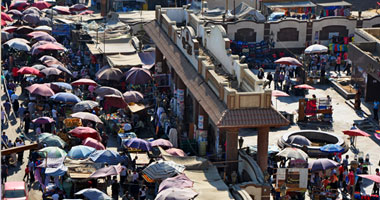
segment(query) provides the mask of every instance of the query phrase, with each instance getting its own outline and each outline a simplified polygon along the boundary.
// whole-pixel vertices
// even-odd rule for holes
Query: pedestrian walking
[[[4,162],[2,162],[1,169],[1,182],[3,185],[6,181],[7,183],[8,169],[8,165]]]
[[[13,106],[13,110],[16,116],[17,117],[18,117],[19,103],[20,102],[16,99],[15,99],[12,104]]]
[[[25,168],[25,175],[24,173],[23,181],[27,183],[28,185],[30,173],[28,163]],[[25,180],[26,178],[26,182]]]
[[[379,195],[379,188],[380,184],[375,182],[373,187],[372,194]],[[380,176],[380,172],[379,168],[376,168],[375,172],[376,170],[376,175],[379,176]]]
[[[334,71],[339,74],[340,74],[340,70],[341,64],[342,59],[341,56],[338,56],[336,60],[336,63]]]
[[[273,76],[271,72],[268,72],[267,75],[267,77],[266,77],[268,81],[267,85],[268,85],[270,89],[271,87],[271,83],[273,80]]]
[[[114,175],[111,188],[112,192],[112,198],[116,200],[118,199],[119,193],[119,189],[120,185],[117,180],[117,177],[115,176]]]
[[[1,151],[3,148],[7,148],[8,141],[8,137],[5,132],[3,132],[1,138],[2,142],[1,140]]]
[[[257,75],[260,80],[264,78],[264,69],[262,68],[260,68],[258,74],[259,75]]]
[[[31,119],[30,118],[30,114],[28,113],[26,113],[24,117],[24,122],[25,122],[24,126],[25,130],[25,134],[27,135],[29,131]]]
[[[15,146],[17,147],[24,146],[25,144],[19,137],[18,139],[17,137]],[[18,155],[18,162],[21,163],[23,162],[23,159],[24,151],[21,151],[17,153]]]
[[[374,102],[373,109],[374,116],[374,120],[378,123],[379,118],[378,120],[379,103],[380,104],[379,100],[375,100]]]

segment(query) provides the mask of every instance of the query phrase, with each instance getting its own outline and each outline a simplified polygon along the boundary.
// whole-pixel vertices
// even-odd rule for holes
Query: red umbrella
[[[11,33],[15,31],[15,29],[16,31],[18,27],[12,26],[8,26],[4,28],[3,27],[2,31],[7,31],[5,32]]]
[[[1,4],[1,9],[2,11],[6,10],[6,7],[2,5]]]
[[[95,139],[99,141],[101,141],[101,138],[99,134],[95,129],[88,127],[76,127],[76,128],[68,132],[70,133],[70,134],[83,140],[89,137]]]
[[[98,84],[94,81],[90,79],[83,78],[81,79],[80,79],[71,83],[71,85],[75,86],[82,85],[90,85],[97,86]]]
[[[1,19],[3,20],[12,22],[13,20],[10,16],[3,12],[1,12]]]
[[[70,7],[70,11],[83,11],[88,9],[88,7],[82,4],[76,4]]]
[[[41,10],[51,7],[51,4],[47,3],[49,2],[43,1],[39,1],[34,3],[33,2],[32,7],[35,7],[39,9],[40,10]]]
[[[277,90],[273,90],[272,92],[272,96],[277,97],[287,97],[290,96],[286,93],[282,91]]]
[[[295,58],[291,57],[283,57],[279,59],[274,62],[278,64],[293,65],[302,66],[302,63],[300,62]]]
[[[309,85],[305,84],[303,84],[295,86],[295,88],[304,89],[311,90],[315,90],[315,88]]]
[[[184,157],[188,155],[182,150],[177,148],[176,148],[171,148],[165,151],[171,155],[175,156]]]
[[[380,183],[380,176],[378,175],[373,175],[359,174],[361,175],[357,175],[359,176],[363,178],[364,178],[368,179],[377,183]]]
[[[27,36],[32,37],[36,37],[44,35],[50,35],[48,33],[41,31],[34,31],[28,34],[27,35]]]
[[[1,19],[1,26],[6,26],[7,24],[5,20]]]
[[[59,14],[71,14],[69,7],[63,6],[54,6],[53,9],[57,11]]]
[[[36,94],[42,96],[53,96],[55,94],[54,92],[48,85],[44,84],[34,84],[28,87],[25,88],[32,94]]]
[[[15,9],[21,11],[25,9],[26,7],[30,5],[30,4],[25,1],[26,2],[21,1],[17,1],[13,3],[12,3],[8,9],[11,10],[11,9]]]
[[[40,71],[34,68],[30,67],[23,67],[17,71],[17,73],[22,74],[30,74],[39,76],[43,76],[42,72],[41,74]]]
[[[83,15],[92,14],[95,12],[91,10],[87,10],[85,11],[81,11],[83,12],[79,13],[79,15]]]
[[[86,138],[86,139],[82,141],[82,145],[83,145],[95,148],[97,150],[104,150],[106,149],[102,143],[95,139],[90,137]]]
[[[371,136],[367,133],[359,129],[354,129],[352,130],[346,130],[342,132],[346,135],[353,136],[363,136],[367,137]]]

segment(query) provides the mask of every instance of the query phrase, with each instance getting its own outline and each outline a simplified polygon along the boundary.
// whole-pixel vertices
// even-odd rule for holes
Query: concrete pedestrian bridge
[[[343,153],[347,152],[349,148],[349,147],[345,142],[345,140],[341,137],[327,132],[312,130],[300,130],[302,131],[297,131],[288,133],[284,135],[279,139],[277,143],[280,148],[282,149],[287,147],[306,148],[307,148],[307,152],[309,156],[309,157],[316,158],[322,157],[326,157],[330,154],[321,151],[320,148],[321,147],[328,144],[336,144],[344,148],[344,149]],[[309,146],[304,146],[297,144],[290,144],[288,138],[295,135],[300,135],[305,137],[311,141],[311,145]]]

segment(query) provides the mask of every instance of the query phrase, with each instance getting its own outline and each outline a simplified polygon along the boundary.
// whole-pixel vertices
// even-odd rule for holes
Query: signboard
[[[52,27],[52,35],[66,36],[70,37],[71,33],[71,30],[70,25],[66,24],[54,24]]]
[[[198,118],[198,129],[203,129],[204,128],[203,124],[204,126],[204,116],[203,115],[199,115]]]
[[[285,183],[286,183],[287,188],[307,188],[308,178],[308,169],[306,168],[280,168],[277,170],[276,179],[276,187],[279,188]]]

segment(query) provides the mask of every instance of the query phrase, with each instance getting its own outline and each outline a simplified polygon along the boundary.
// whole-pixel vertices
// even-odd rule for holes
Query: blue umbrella
[[[311,163],[309,163],[309,168],[311,168],[311,171],[321,171],[333,168],[335,168],[340,164],[334,161],[329,159],[318,159]]]
[[[63,82],[54,82],[50,83],[60,88],[68,90],[72,90],[72,86],[70,84]]]
[[[136,138],[132,138],[128,140],[127,140],[125,144],[125,145],[129,147],[138,149],[146,151],[150,151],[151,149],[151,144],[147,141],[142,139]]]
[[[321,147],[320,148],[321,151],[327,153],[339,153],[344,151],[344,148],[339,145],[335,144],[328,144],[326,145],[325,145]]]
[[[75,159],[84,159],[91,155],[92,153],[96,151],[96,149],[95,148],[83,145],[79,145],[71,148],[71,149],[68,153],[68,157]]]
[[[96,151],[90,155],[90,159],[95,162],[98,163],[106,163],[110,165],[115,165],[119,163],[122,159],[118,152],[117,152],[110,150],[98,150]]]
[[[88,199],[91,200],[112,200],[112,198],[108,196],[108,195],[101,191],[95,188],[86,188],[88,189],[84,189],[74,194],[77,195],[82,195]]]
[[[50,99],[55,100],[53,101],[58,101],[68,103],[77,103],[81,101],[78,97],[71,93],[59,92],[61,93],[58,93],[50,97]]]

